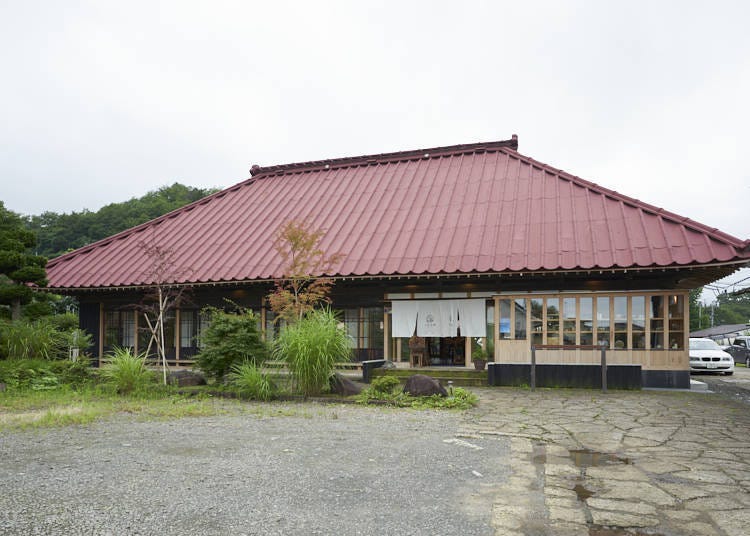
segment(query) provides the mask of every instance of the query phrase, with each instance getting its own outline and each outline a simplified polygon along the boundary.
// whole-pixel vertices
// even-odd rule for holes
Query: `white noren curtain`
[[[392,337],[402,337],[409,338],[414,334],[417,320],[417,302],[412,300],[405,301],[392,301]]]
[[[458,304],[458,312],[460,324],[461,335],[467,337],[486,337],[486,322],[485,299],[469,299],[467,300],[456,300]]]

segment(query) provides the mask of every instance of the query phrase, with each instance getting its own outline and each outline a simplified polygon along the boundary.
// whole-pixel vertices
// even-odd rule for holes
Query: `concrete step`
[[[704,391],[708,390],[708,387],[706,383],[692,379],[690,379],[690,387],[691,391]]]
[[[450,380],[454,386],[488,386],[487,370],[480,371],[459,367],[430,367],[428,368],[405,368],[387,369],[379,368],[373,370],[373,377],[389,376],[393,376],[397,377],[403,381],[407,378],[416,374],[423,374],[439,380],[443,386],[447,386]]]

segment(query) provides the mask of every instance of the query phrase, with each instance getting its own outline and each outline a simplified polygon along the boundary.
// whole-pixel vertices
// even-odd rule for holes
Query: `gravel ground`
[[[5,433],[0,438],[0,533],[6,535],[227,535],[310,535],[314,534],[379,535],[493,534],[490,524],[493,490],[508,479],[509,445],[503,438],[462,439],[455,437],[462,414],[444,411],[422,411],[337,405],[275,404],[257,414],[140,423],[126,416],[97,425]]]
[[[710,390],[726,398],[742,403],[746,405],[750,405],[750,372],[747,368],[741,367],[736,367],[734,375],[730,376],[706,374],[691,374],[691,378],[706,383]]]

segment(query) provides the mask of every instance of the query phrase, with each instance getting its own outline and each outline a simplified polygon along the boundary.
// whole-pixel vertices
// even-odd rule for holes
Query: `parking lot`
[[[730,376],[714,373],[695,373],[691,374],[691,379],[705,383],[710,390],[722,396],[750,405],[750,369],[743,366],[737,365],[734,374]]]
[[[0,532],[4,534],[169,534],[173,535],[274,534],[452,534],[522,536],[660,535],[665,536],[745,536],[750,523],[750,412],[746,411],[750,371],[739,367],[733,377],[694,375],[717,392],[609,391],[562,389],[476,388],[481,404],[468,412],[424,411],[338,405],[273,403],[247,405],[247,414],[143,423],[124,415],[101,424],[5,433],[0,442]]]

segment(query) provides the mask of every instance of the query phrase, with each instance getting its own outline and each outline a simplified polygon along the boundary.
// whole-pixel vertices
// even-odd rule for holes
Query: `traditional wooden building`
[[[172,285],[190,287],[191,300],[174,311],[168,322],[169,353],[174,362],[186,362],[196,353],[196,338],[201,328],[200,308],[207,304],[222,305],[224,297],[259,312],[269,338],[275,328],[265,298],[285,266],[274,248],[274,235],[282,224],[295,219],[325,231],[321,248],[342,257],[329,275],[334,278],[333,307],[340,310],[359,360],[379,358],[408,362],[408,338],[416,333],[427,341],[426,362],[432,365],[470,365],[472,352],[481,344],[498,363],[528,363],[531,345],[562,345],[537,352],[539,362],[582,363],[598,361],[598,351],[576,347],[601,344],[609,349],[609,362],[641,365],[644,385],[688,386],[688,290],[728,275],[750,262],[750,240],[743,240],[587,181],[518,153],[515,135],[510,140],[264,167],[253,166],[250,179],[157,219],[51,260],[47,267],[50,289],[79,297],[81,325],[94,336],[93,354],[99,356],[116,345],[144,349],[143,320],[133,308],[156,277],[166,277]],[[156,245],[171,254],[170,273],[157,276],[145,246]]]

